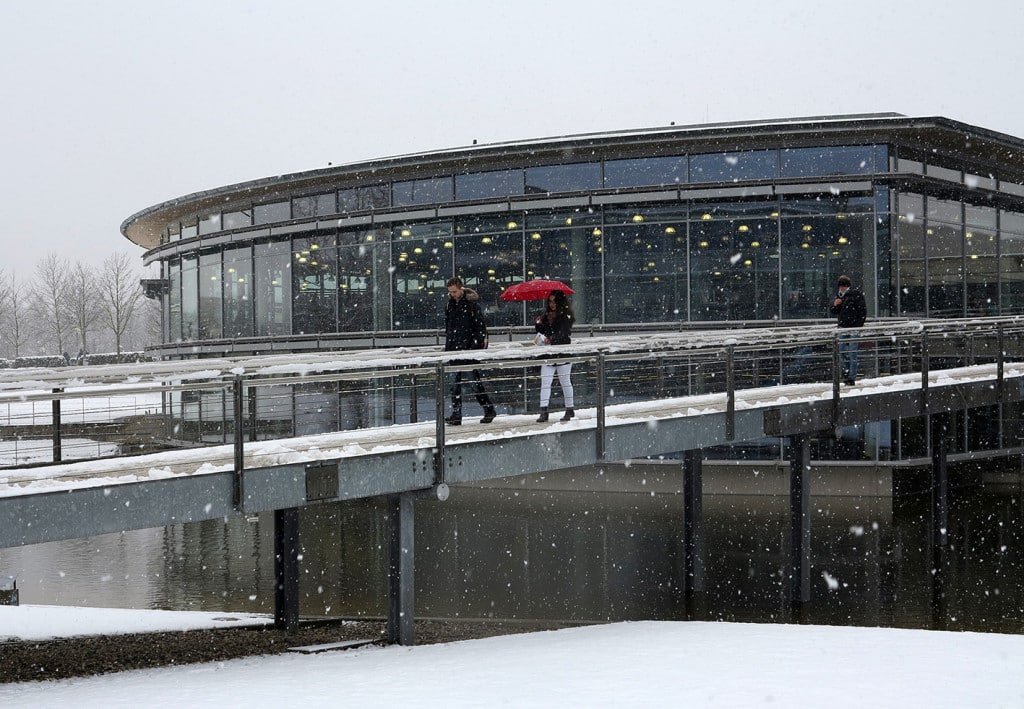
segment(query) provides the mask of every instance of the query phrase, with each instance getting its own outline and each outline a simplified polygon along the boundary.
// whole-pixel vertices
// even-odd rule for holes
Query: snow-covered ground
[[[283,706],[320,707],[355,706],[479,707],[500,705],[517,707],[676,706],[691,709],[745,709],[768,706],[790,709],[916,708],[1024,708],[1024,636],[895,629],[697,622],[632,622],[414,647],[373,647],[316,654],[291,654],[131,672],[80,679],[0,685],[0,707],[73,707]],[[179,617],[181,628],[230,623],[265,621],[238,615],[0,606],[2,633],[34,637],[83,633],[173,629]]]

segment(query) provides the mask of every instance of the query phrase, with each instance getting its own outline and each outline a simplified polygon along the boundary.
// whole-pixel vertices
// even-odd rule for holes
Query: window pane
[[[605,228],[605,322],[664,322],[686,319],[686,290],[687,286],[685,220],[673,224],[664,224],[641,222]]]
[[[778,152],[774,150],[758,151],[694,155],[690,157],[690,182],[725,182],[746,180],[769,179],[776,177],[778,173]]]
[[[443,326],[443,309],[447,295],[446,282],[453,272],[452,254],[454,246],[452,237],[418,237],[409,230],[409,236],[396,238],[392,246],[393,288],[393,329],[413,329],[438,328]]]
[[[337,304],[337,253],[333,237],[329,236],[306,237],[293,240],[292,279],[293,304],[292,309],[292,331],[297,334],[335,332],[337,328],[336,308]]]
[[[522,170],[504,170],[491,172],[457,175],[455,181],[456,199],[463,200],[484,199],[509,195],[520,195],[524,193],[524,174]]]
[[[257,205],[254,208],[254,224],[266,224],[287,221],[291,218],[290,202],[286,201],[267,204]]]
[[[780,174],[784,177],[822,176],[858,174],[870,174],[873,170],[873,150],[871,146],[851,146],[847,147],[833,147],[782,149],[780,156]]]
[[[226,212],[223,216],[223,229],[236,229],[251,226],[252,222],[252,214],[251,210],[241,210],[243,211]]]
[[[224,250],[224,332],[226,337],[253,337],[252,266],[251,252],[249,246]]]
[[[189,341],[196,339],[199,333],[198,265],[198,259],[193,256],[182,258],[181,281],[181,336],[182,340]]]
[[[199,338],[204,339],[217,339],[223,336],[222,296],[223,290],[221,266],[221,254],[218,252],[202,254],[200,258],[199,283],[200,296],[199,305]]]
[[[286,241],[258,244],[254,247],[256,281],[254,285],[255,299],[256,333],[261,336],[291,334],[291,321],[289,289],[290,283],[291,256],[290,243]]]
[[[573,164],[528,168],[526,172],[526,194],[567,192],[594,189],[601,187],[601,167],[599,163],[581,163]]]
[[[384,208],[390,206],[391,186],[387,184],[338,190],[338,209],[343,212],[366,210],[377,208]]]
[[[199,219],[199,234],[203,235],[215,232],[220,230],[221,218],[221,214],[217,213],[215,214],[207,215]]]
[[[398,206],[435,203],[452,201],[452,177],[440,177],[394,183],[392,187],[392,206]]]
[[[605,161],[604,182],[606,188],[670,185],[685,183],[687,178],[687,160],[684,155],[674,157],[662,157]]]

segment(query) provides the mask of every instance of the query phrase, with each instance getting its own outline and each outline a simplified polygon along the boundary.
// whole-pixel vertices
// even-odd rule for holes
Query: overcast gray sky
[[[914,116],[941,115],[1023,138],[1024,9],[1012,0],[861,0],[855,3],[809,3],[805,0],[685,2],[681,0],[515,0],[352,1],[342,0],[92,0],[6,2],[0,26],[2,183],[2,269],[26,276],[47,252],[65,253],[71,260],[95,264],[117,249],[142,257],[118,232],[122,219],[150,205],[197,191],[268,176],[379,157],[482,143],[655,126],[833,114],[895,111]]]

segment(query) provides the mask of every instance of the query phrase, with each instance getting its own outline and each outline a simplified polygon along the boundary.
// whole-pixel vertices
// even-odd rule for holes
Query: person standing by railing
[[[458,277],[452,277],[447,283],[448,299],[445,310],[446,351],[485,349],[488,343],[488,334],[485,321],[478,302],[479,296],[474,290],[465,287],[463,281]],[[462,425],[463,377],[465,373],[460,371],[450,374],[450,388],[452,407],[451,415],[444,420],[448,425]],[[496,417],[496,411],[486,391],[480,371],[475,368],[468,373],[474,383],[477,402],[485,409],[481,423],[490,423]]]
[[[851,279],[845,275],[840,275],[837,282],[838,294],[834,299],[831,309],[832,314],[837,317],[837,327],[842,328],[859,328],[864,325],[867,314],[866,302],[863,294],[860,290],[852,288]],[[848,385],[855,384],[858,367],[857,353],[858,345],[855,333],[840,335],[838,345],[844,383]]]
[[[547,299],[545,311],[536,318],[535,327],[541,342],[553,346],[571,344],[571,332],[574,322],[574,313],[563,290],[552,290]],[[549,421],[548,409],[554,376],[557,372],[565,404],[565,411],[561,421],[568,421],[574,417],[574,392],[571,380],[571,362],[558,364],[542,364],[541,369],[541,381],[540,398],[541,412],[537,422],[541,423]]]

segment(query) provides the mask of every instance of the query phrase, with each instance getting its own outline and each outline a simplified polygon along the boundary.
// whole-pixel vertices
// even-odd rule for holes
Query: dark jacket
[[[563,345],[572,343],[570,335],[574,320],[573,316],[569,313],[563,312],[556,314],[552,320],[547,317],[547,310],[539,316],[535,326],[536,331],[546,336],[551,345]]]
[[[841,328],[861,327],[865,323],[867,312],[865,297],[862,292],[850,287],[841,298],[842,302],[838,305],[833,305],[831,309],[832,314],[837,317],[837,325]]]
[[[445,310],[445,328],[446,334],[445,351],[481,349],[486,348],[488,335],[485,321],[478,302],[479,296],[474,290],[464,287],[462,296],[457,300],[449,297]]]

